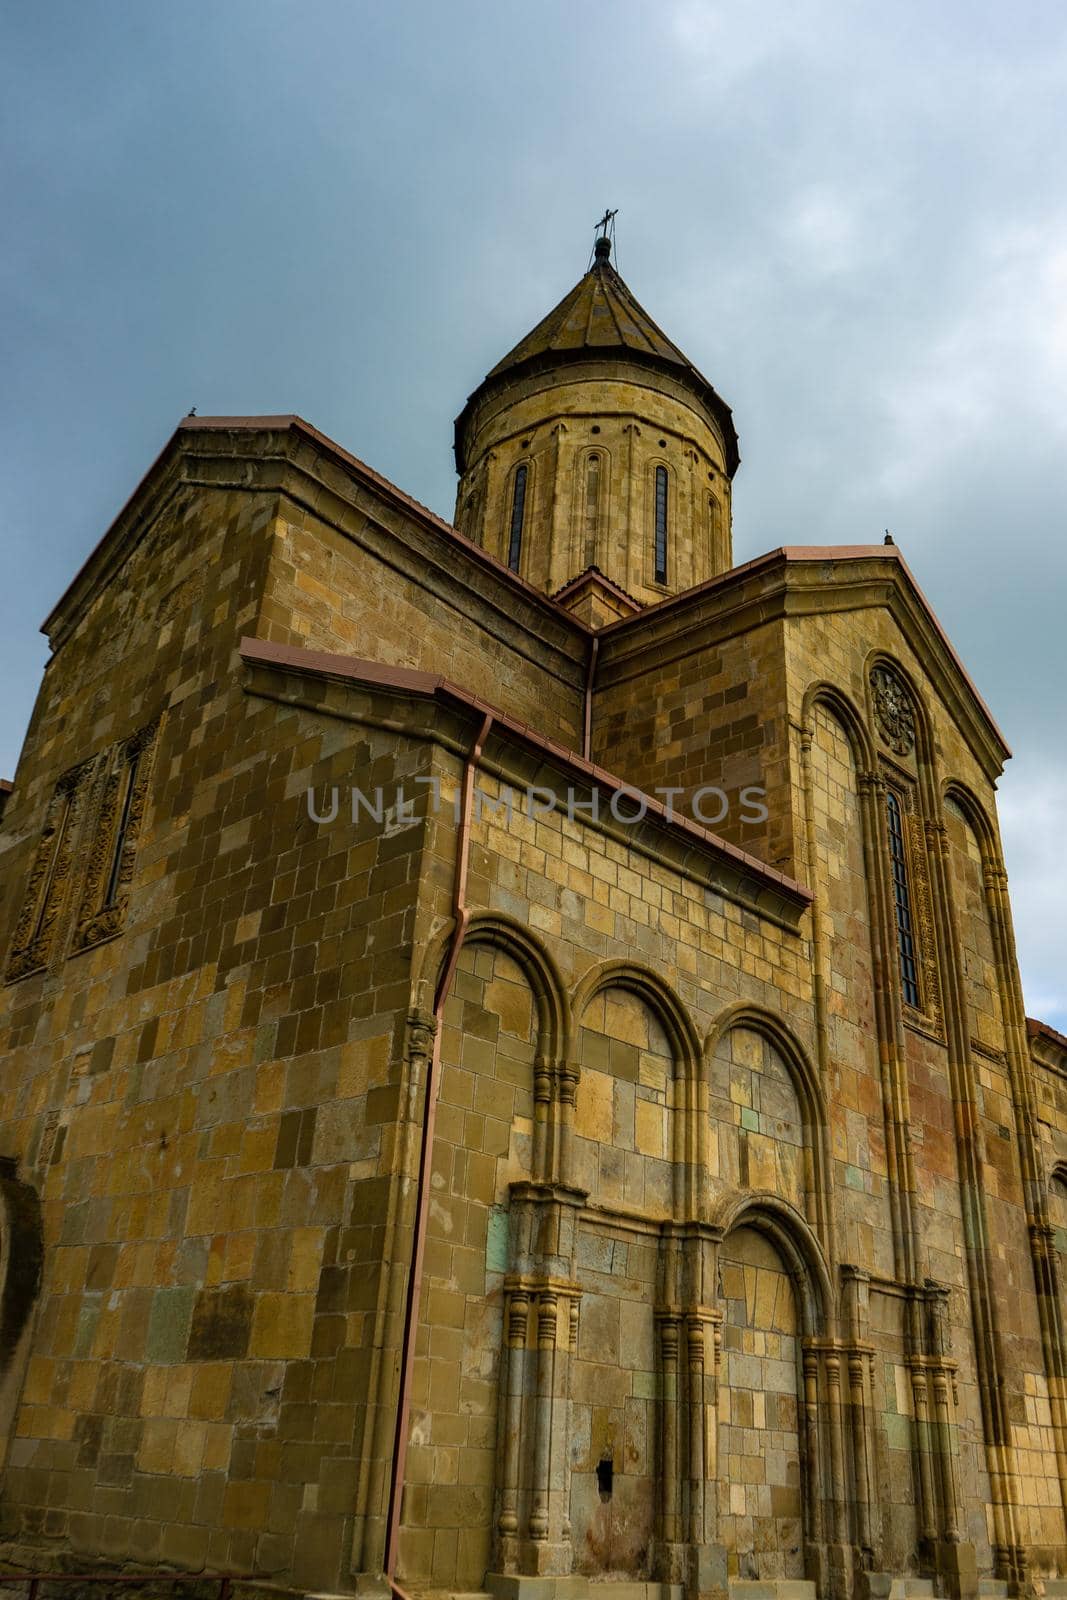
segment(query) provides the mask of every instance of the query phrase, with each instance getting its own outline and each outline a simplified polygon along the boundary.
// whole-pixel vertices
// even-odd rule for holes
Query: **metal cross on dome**
[[[613,223],[619,208],[613,209],[606,208],[603,216],[594,226],[598,237],[609,236],[609,228],[611,237],[615,234]]]
[[[606,208],[603,216],[594,226],[595,237],[593,250],[590,257],[591,262],[594,254],[598,260],[610,254],[615,245],[615,234],[614,219],[617,214],[618,208],[612,209]],[[605,251],[600,250],[600,240],[609,240],[609,249]]]

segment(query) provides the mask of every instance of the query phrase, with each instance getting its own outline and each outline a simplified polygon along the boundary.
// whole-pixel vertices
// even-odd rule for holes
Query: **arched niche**
[[[1062,1261],[1067,1261],[1067,1162],[1056,1163],[1050,1176],[1049,1187],[1049,1221],[1053,1229],[1053,1243]]]
[[[0,1468],[3,1464],[14,1428],[22,1382],[30,1352],[35,1307],[43,1269],[43,1245],[40,1199],[35,1187],[18,1179],[15,1160],[0,1157]]]
[[[578,1073],[573,1142],[573,1180],[601,1204],[639,1208],[651,1217],[669,1217],[683,1202],[683,1168],[687,1152],[684,1117],[688,1085],[696,1084],[699,1049],[693,1028],[677,997],[652,973],[620,963],[610,963],[588,975],[571,998],[575,1033],[574,1057]]]
[[[720,1248],[720,1308],[723,1320],[718,1415],[718,1474],[719,1534],[726,1551],[730,1578],[770,1581],[805,1578],[802,1382],[800,1355],[800,1310],[793,1278],[773,1236],[742,1223],[727,1234]]]
[[[843,710],[840,695],[831,700],[820,696],[812,703],[807,720],[811,731],[810,772],[814,861],[808,864],[818,899],[817,909],[831,956],[827,971],[830,1047],[833,1055],[847,1059],[866,1052],[867,1042],[874,1033],[874,987],[870,904],[864,845],[864,825],[859,793],[855,725]]]
[[[720,1039],[711,1062],[711,1114],[714,1127],[713,1162],[720,1180],[733,1190],[768,1190],[779,1194],[804,1213],[810,1182],[808,1150],[810,1133],[792,1075],[775,1043],[763,1032],[742,1024],[729,1029]]]
[[[549,959],[527,932],[500,918],[473,918],[462,944],[440,1020],[440,1083],[435,1114],[428,1215],[398,1571],[399,1580],[414,1587],[472,1592],[479,1590],[492,1558],[494,1489],[487,1471],[474,1484],[460,1478],[459,1462],[491,1461],[497,1439],[505,1276],[509,1268],[510,1185],[535,1177],[535,1088],[541,1064],[552,1062],[566,1033],[567,1007]],[[448,944],[445,939],[427,954],[423,991],[437,982]]]
[[[816,1236],[795,1209],[775,1194],[740,1197],[719,1208],[720,1242],[718,1291],[722,1347],[719,1377],[716,1456],[719,1536],[726,1548],[729,1577],[763,1581],[796,1580],[811,1575],[821,1504],[829,1483],[821,1385],[813,1346],[822,1345],[836,1324],[833,1289]]]
[[[828,1238],[829,1194],[826,1105],[823,1090],[806,1052],[781,1020],[763,1009],[742,1004],[725,1011],[719,1018],[705,1045],[711,1131],[709,1168],[720,1189],[731,1196],[762,1190],[780,1195],[824,1237]]]
[[[998,957],[989,912],[985,879],[991,848],[991,832],[986,816],[972,795],[960,786],[949,784],[944,794],[943,813],[948,840],[952,889],[960,938],[960,951],[970,1037],[981,1048],[998,1053],[1004,1050],[1005,1040]]]

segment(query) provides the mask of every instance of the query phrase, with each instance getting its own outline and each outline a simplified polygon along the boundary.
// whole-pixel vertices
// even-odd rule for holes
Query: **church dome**
[[[610,261],[611,241],[603,237],[596,241],[593,265],[563,299],[493,368],[468,400],[455,424],[455,451],[458,472],[465,471],[471,420],[481,401],[499,385],[522,375],[559,368],[561,364],[590,359],[599,361],[619,355],[679,380],[690,390],[722,434],[727,470],[732,478],[739,464],[739,447],[731,409],[682,351],[668,338],[634,296]]]
[[[730,566],[730,486],[740,458],[731,410],[704,376],[644,310],[612,264],[610,240],[598,238],[592,265],[574,287],[490,372],[470,396],[455,423],[455,454],[460,477],[456,525],[537,586],[555,594],[585,572],[596,571],[644,605],[716,575]]]

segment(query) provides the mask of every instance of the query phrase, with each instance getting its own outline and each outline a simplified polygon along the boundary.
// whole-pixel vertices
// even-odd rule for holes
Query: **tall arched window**
[[[508,555],[508,567],[514,572],[518,573],[521,554],[528,469],[525,464],[521,464],[516,471],[514,482],[510,527]]]
[[[909,1006],[919,1008],[920,996],[907,859],[900,799],[890,787],[887,791],[887,820],[903,999]]]
[[[599,517],[600,485],[600,455],[592,452],[587,458],[585,480],[584,553],[584,561],[586,566],[592,565],[596,560]]]
[[[666,583],[667,579],[668,482],[668,475],[666,467],[657,465],[655,480],[655,582]]]
[[[720,503],[715,495],[711,494],[708,498],[708,522],[710,555],[713,563],[717,563],[721,557],[721,531],[722,527]]]

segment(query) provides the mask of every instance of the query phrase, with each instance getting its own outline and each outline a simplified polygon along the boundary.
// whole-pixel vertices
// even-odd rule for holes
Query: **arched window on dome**
[[[656,466],[655,479],[655,525],[654,552],[654,576],[657,583],[665,584],[667,580],[668,508],[668,472],[665,466]]]
[[[712,571],[718,570],[719,564],[725,565],[722,560],[722,512],[720,503],[715,494],[709,494],[708,503],[709,551]]]
[[[527,465],[523,462],[516,470],[514,481],[510,522],[508,553],[508,566],[513,572],[518,573],[520,565],[528,471]]]
[[[597,541],[599,521],[601,468],[601,458],[597,452],[591,452],[586,459],[585,480],[584,543],[584,565],[588,567],[595,563],[597,555]]]

